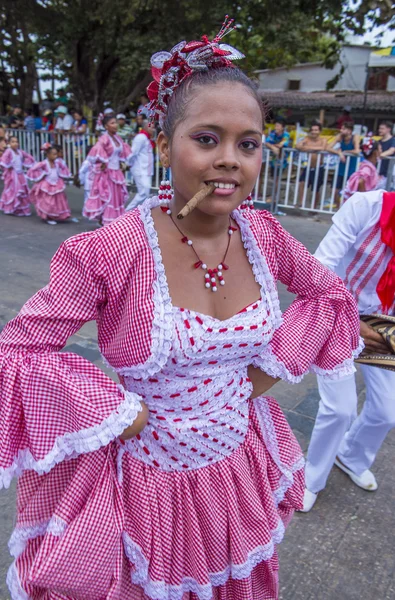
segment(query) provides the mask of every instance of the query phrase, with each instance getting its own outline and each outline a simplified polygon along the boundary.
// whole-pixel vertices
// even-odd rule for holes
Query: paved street
[[[355,487],[342,472],[334,469],[327,488],[321,495],[311,514],[296,515],[280,548],[281,563],[282,600],[390,600],[395,598],[395,524],[394,513],[395,457],[395,431],[387,439],[375,463],[374,470],[380,485],[378,492],[369,494]],[[0,243],[2,274],[0,281],[0,327],[17,313],[23,303],[40,287],[46,284],[50,257],[66,237],[96,227],[82,219],[79,224],[66,223],[51,227],[43,223],[36,217],[25,219],[0,215]],[[272,392],[281,405],[304,450],[306,450],[317,410],[318,396],[315,378],[308,375],[300,385],[290,386],[279,383]],[[5,575],[10,561],[6,544],[13,526],[15,488],[0,493],[0,600],[9,599],[5,583]],[[280,217],[283,226],[313,251],[330,226],[328,222],[316,222],[310,219],[291,216]],[[95,341],[95,324],[88,324],[68,342],[68,349],[83,355],[103,368]],[[82,204],[82,192],[71,187],[68,192],[74,216],[79,216]],[[283,309],[290,303],[290,295],[281,287],[280,294]],[[364,395],[362,381],[358,377],[361,403]]]

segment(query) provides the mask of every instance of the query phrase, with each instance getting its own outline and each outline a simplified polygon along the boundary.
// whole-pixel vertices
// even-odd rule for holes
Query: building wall
[[[327,82],[340,73],[340,64],[338,64],[332,69],[326,69],[319,65],[296,66],[289,69],[276,69],[259,72],[260,88],[275,91],[286,91],[289,89],[288,84],[289,80],[300,80],[300,84],[299,91],[306,92],[325,91]],[[371,51],[370,47],[354,46],[346,46],[342,49],[341,56],[341,62],[344,66],[345,70],[338,83],[333,89],[336,91],[364,91],[366,76],[366,66],[368,62]],[[395,89],[395,78],[390,78],[393,91]]]

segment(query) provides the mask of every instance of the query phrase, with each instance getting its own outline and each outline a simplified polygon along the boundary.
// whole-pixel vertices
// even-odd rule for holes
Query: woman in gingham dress
[[[162,164],[172,168],[175,195],[164,181],[159,194],[102,229],[77,235],[63,243],[52,261],[50,283],[31,298],[0,335],[2,420],[1,483],[7,487],[14,475],[19,476],[17,522],[8,547],[15,559],[7,575],[12,599],[53,600],[271,600],[279,598],[277,547],[294,510],[302,506],[304,484],[302,453],[276,401],[264,394],[279,378],[295,384],[310,370],[332,377],[353,371],[353,358],[359,346],[359,322],[355,304],[339,278],[317,262],[268,212],[245,209],[261,165],[262,105],[251,81],[229,62],[241,54],[219,42],[220,35],[211,42],[206,39],[153,57],[154,74],[160,81],[149,88],[152,112],[161,112],[163,129],[158,141]],[[119,377],[119,386],[83,357],[61,351],[70,336],[89,320],[97,320],[99,346],[105,360]],[[209,181],[216,188],[185,220],[176,222],[175,215]],[[282,316],[276,284],[278,279],[299,297]],[[177,83],[172,94],[160,87]]]

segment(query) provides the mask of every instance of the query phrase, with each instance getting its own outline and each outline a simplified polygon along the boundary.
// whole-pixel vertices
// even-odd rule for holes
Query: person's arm
[[[354,135],[353,138],[354,149],[349,153],[354,155],[359,156],[361,151],[360,150],[360,136],[358,135]]]
[[[339,277],[334,274],[307,251],[305,247],[282,228],[280,224],[271,217],[271,233],[262,223],[261,230],[261,242],[264,249],[264,256],[270,257],[274,281],[267,281],[268,289],[273,289],[275,280],[279,280],[297,297],[284,314],[281,322],[281,315],[277,297],[273,301],[272,314],[277,324],[272,340],[258,357],[254,358],[253,366],[259,368],[274,379],[280,378],[292,383],[298,383],[307,372],[311,371],[329,378],[336,378],[355,372],[353,361],[362,348],[357,305]]]
[[[359,178],[358,185],[358,192],[365,192],[366,190],[365,180],[363,178]]]
[[[144,144],[144,140],[142,135],[137,135],[134,139],[132,143],[132,146],[131,153],[128,157],[126,161],[128,165],[132,168],[135,165],[137,158],[141,152]]]
[[[386,151],[382,151],[382,147],[380,143],[380,158],[388,158],[394,155],[395,155],[395,138],[392,138],[392,146]]]
[[[79,125],[77,133],[81,135],[85,134],[87,130],[87,123],[85,122],[83,122]]]
[[[97,232],[86,232],[67,240],[62,244],[51,262],[51,277],[48,285],[36,293],[24,306],[16,317],[5,326],[0,335],[0,402],[1,414],[7,414],[8,418],[0,423],[1,436],[0,459],[0,486],[8,487],[12,476],[27,469],[42,473],[49,472],[59,461],[99,449],[121,436],[135,435],[137,427],[143,428],[147,417],[147,412],[139,396],[118,386],[94,364],[72,352],[60,352],[69,337],[76,333],[84,323],[93,320],[100,320],[107,303],[107,263]]]
[[[296,144],[295,149],[299,151],[308,151],[308,141],[306,137]]]
[[[342,154],[342,153],[341,149],[335,149],[334,146],[338,144],[340,141],[342,136],[338,135],[332,141],[328,143],[327,147],[327,151],[333,154],[337,154],[338,155]]]

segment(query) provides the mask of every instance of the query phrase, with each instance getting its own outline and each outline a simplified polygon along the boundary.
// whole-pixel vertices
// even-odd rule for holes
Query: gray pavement
[[[307,515],[297,514],[289,527],[285,540],[279,547],[281,570],[281,600],[395,600],[395,528],[393,491],[395,482],[395,431],[388,437],[373,467],[380,485],[377,493],[367,493],[354,486],[344,474],[335,468],[331,474],[327,488],[320,496],[312,512]],[[2,275],[0,282],[0,327],[17,313],[24,302],[39,288],[47,283],[50,259],[63,239],[80,232],[94,229],[95,225],[81,219],[79,224],[66,223],[51,227],[41,222],[37,217],[19,218],[0,215],[0,244]],[[315,377],[308,375],[301,384],[293,386],[280,383],[275,386],[272,394],[279,402],[304,451],[306,451],[318,405],[318,395]],[[12,530],[14,519],[15,485],[10,490],[0,492],[0,600],[10,599],[4,580],[10,561],[7,548],[7,541]],[[317,222],[311,219],[289,216],[279,217],[284,227],[313,251],[329,228],[328,220]],[[89,323],[68,341],[67,349],[79,353],[104,369],[97,349],[95,324]],[[70,187],[68,194],[74,216],[79,216],[82,204],[82,192]],[[284,309],[293,297],[280,285],[280,300]],[[361,404],[364,396],[363,382],[358,375],[358,384]]]

